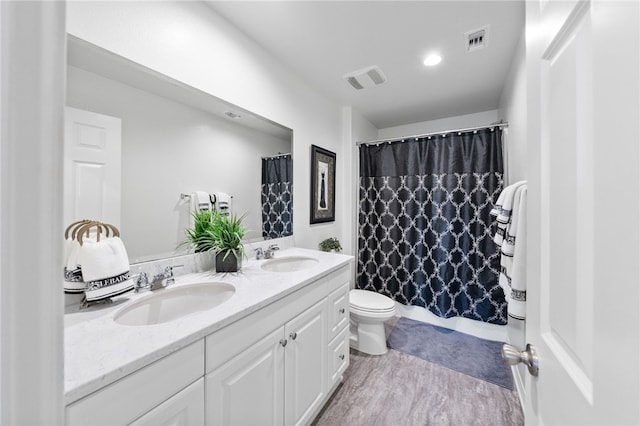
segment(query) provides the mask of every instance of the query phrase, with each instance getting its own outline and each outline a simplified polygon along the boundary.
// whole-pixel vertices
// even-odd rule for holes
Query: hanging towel
[[[216,195],[217,204],[218,210],[222,213],[228,214],[230,210],[231,206],[231,201],[232,197],[229,195],[225,193],[218,192]]]
[[[520,207],[521,195],[526,186],[527,185],[521,185],[516,188],[514,198],[513,196],[512,212],[510,220],[504,230],[504,235],[501,247],[501,254],[504,256],[513,257],[517,233],[518,215],[517,213]]]
[[[525,319],[526,311],[526,223],[527,187],[525,186],[521,192],[518,209],[514,211],[514,218],[513,225],[518,227],[514,233],[515,243],[512,261],[511,276],[511,288],[510,297],[508,300],[508,315],[517,319]]]
[[[497,224],[498,222],[496,233],[494,237],[494,241],[497,245],[501,246],[504,238],[507,226],[510,221],[512,212],[512,207],[516,190],[522,185],[526,184],[526,181],[519,181],[504,188],[490,213],[491,215],[496,216]]]
[[[196,191],[192,197],[194,201],[194,212],[210,211],[212,210],[212,206],[209,193],[202,191]]]
[[[117,296],[133,289],[133,282],[130,278],[128,256],[124,245],[119,237],[107,237],[97,241],[84,241],[80,248],[78,255],[78,261],[81,266],[83,279],[86,285],[85,294],[87,301],[91,302]]]

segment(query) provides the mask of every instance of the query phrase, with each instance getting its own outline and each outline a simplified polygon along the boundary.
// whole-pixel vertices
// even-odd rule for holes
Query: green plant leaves
[[[242,222],[245,215],[240,216],[223,214],[217,211],[211,212],[206,211],[194,213],[194,228],[186,230],[186,236],[188,241],[194,248],[196,252],[212,251],[225,253],[225,258],[232,253],[237,259],[245,254],[244,247],[242,242],[245,232]]]

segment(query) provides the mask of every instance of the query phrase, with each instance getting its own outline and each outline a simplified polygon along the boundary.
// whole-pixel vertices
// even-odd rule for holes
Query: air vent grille
[[[464,33],[465,47],[467,52],[471,52],[479,50],[487,47],[489,39],[489,25],[475,30],[469,31]]]
[[[352,77],[347,77],[347,80],[351,86],[355,88],[356,90],[360,90],[364,88],[358,81],[355,77],[351,76]]]
[[[371,66],[366,68],[350,73],[344,77],[347,81],[354,89],[358,90],[379,85],[386,82],[386,77],[380,68],[376,66]]]

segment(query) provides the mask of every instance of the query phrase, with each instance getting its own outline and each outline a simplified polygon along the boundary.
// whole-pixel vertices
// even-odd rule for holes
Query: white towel
[[[512,212],[510,221],[507,225],[504,231],[503,241],[501,245],[501,251],[502,255],[511,257],[514,255],[514,251],[517,235],[518,216],[518,211],[520,207],[521,197],[522,192],[526,187],[526,185],[519,185],[515,191],[515,194],[513,198]]]
[[[525,186],[521,193],[520,200],[517,212],[514,211],[514,225],[517,220],[517,228],[515,232],[517,236],[516,244],[514,248],[513,261],[511,269],[511,286],[510,299],[508,299],[508,312],[510,316],[519,319],[524,319],[526,315],[526,226],[527,187]]]
[[[202,191],[197,191],[193,194],[192,199],[194,203],[194,212],[211,211],[212,209],[210,195],[209,193]]]
[[[87,283],[93,281],[103,280],[119,276],[128,272],[129,268],[128,256],[124,245],[119,237],[102,238],[100,241],[84,241],[79,250],[78,257],[78,262],[82,269],[83,280]]]
[[[505,235],[507,226],[511,218],[511,213],[515,192],[518,188],[526,183],[526,181],[519,181],[504,188],[490,213],[492,215],[497,217],[496,219],[498,223],[495,236],[494,237],[494,241],[498,246],[502,245]]]
[[[63,273],[64,277],[63,286],[65,293],[81,293],[85,291],[86,286],[83,280],[82,275],[81,267],[78,261],[78,255],[80,247],[79,243],[75,240],[69,238],[65,242],[65,251],[67,252]]]
[[[231,203],[232,197],[226,193],[218,192],[216,195],[217,207],[219,211],[223,213],[227,213],[230,211],[231,207]]]

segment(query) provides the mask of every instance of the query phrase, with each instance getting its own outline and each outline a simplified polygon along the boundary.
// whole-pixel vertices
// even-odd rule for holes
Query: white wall
[[[376,139],[378,130],[366,119],[357,111],[350,107],[343,107],[343,114],[345,149],[345,177],[344,186],[346,187],[344,205],[348,211],[348,215],[344,222],[344,241],[341,240],[344,251],[347,254],[357,255],[357,237],[359,186],[359,155],[358,148],[356,144],[357,141]]]
[[[500,98],[499,109],[499,116],[510,123],[505,138],[508,163],[507,169],[508,171],[507,182],[511,183],[526,179],[526,165],[527,161],[526,154],[526,137],[527,113],[526,90],[525,45],[524,31],[523,31],[507,78]]]
[[[342,202],[336,204],[336,222],[313,225],[309,225],[310,145],[314,144],[336,152],[338,173],[344,177],[347,169],[342,142],[342,112],[340,107],[317,92],[275,60],[259,46],[201,2],[70,2],[67,8],[67,28],[69,33],[159,72],[293,129],[294,195],[294,235],[297,245],[314,249],[325,235],[336,236],[343,240],[343,222],[349,213]],[[345,200],[345,187],[338,178],[336,189],[336,200]]]
[[[184,239],[184,229],[189,226],[190,212],[189,202],[179,202],[181,193],[191,193],[199,190],[209,192],[224,192],[233,196],[233,212],[239,215],[247,213],[244,222],[248,230],[247,239],[261,237],[261,209],[260,205],[261,157],[291,151],[291,142],[240,125],[229,119],[223,119],[202,111],[74,67],[68,67],[67,80],[67,105],[120,118],[122,122],[122,203],[121,234],[132,263],[148,258],[165,257],[172,254]]]
[[[420,122],[405,125],[379,129],[377,139],[385,139],[424,134],[432,132],[480,126],[484,126],[499,121],[500,117],[497,110],[491,110],[470,114]]]
[[[510,123],[506,131],[505,144],[507,155],[507,183],[512,183],[527,178],[526,166],[527,162],[527,113],[526,90],[525,37],[524,30],[520,40],[500,98],[499,115]],[[526,321],[509,318],[507,326],[508,341],[519,348],[524,348],[526,344]],[[519,365],[514,369],[517,373],[516,380],[521,385],[528,374],[524,365]]]

